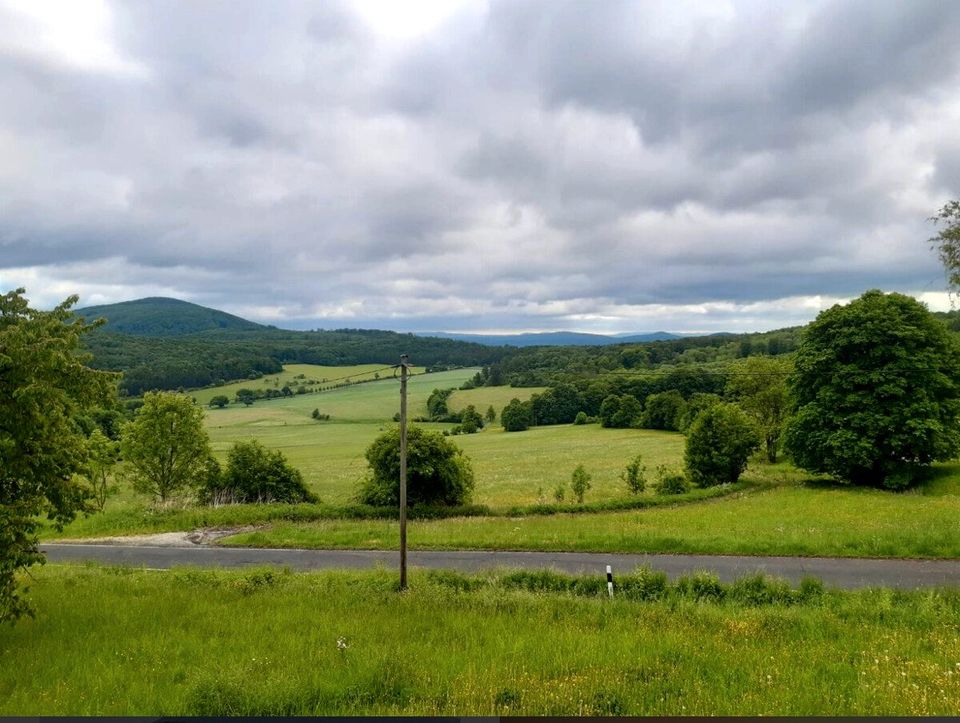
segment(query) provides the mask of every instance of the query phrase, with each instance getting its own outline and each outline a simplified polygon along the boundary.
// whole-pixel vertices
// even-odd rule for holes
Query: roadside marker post
[[[607,582],[607,586],[609,597],[614,598],[613,578],[611,565],[607,565],[606,568]]]

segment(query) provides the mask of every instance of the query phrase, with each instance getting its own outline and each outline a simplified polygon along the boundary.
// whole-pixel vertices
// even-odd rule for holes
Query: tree
[[[494,405],[490,405],[487,410],[485,415],[485,419],[487,423],[491,423],[491,424],[495,422],[497,418],[496,412],[493,406]]]
[[[936,235],[928,240],[932,246],[937,249],[941,262],[946,270],[950,287],[954,290],[960,289],[960,200],[952,200],[945,204],[930,220],[935,223],[942,226]]]
[[[229,398],[225,395],[216,395],[209,400],[208,406],[212,408],[216,407],[221,409],[225,407],[229,404]]]
[[[407,471],[408,475],[407,498],[409,504],[459,505],[469,501],[475,482],[469,459],[460,449],[441,434],[415,426],[408,429],[407,452]],[[368,476],[360,485],[359,500],[366,504],[395,507],[399,505],[400,439],[399,429],[393,429],[379,436],[368,448],[365,455],[370,469]]]
[[[38,548],[37,534],[42,514],[59,527],[73,519],[78,512],[86,509],[89,492],[78,479],[89,459],[89,446],[75,418],[109,405],[115,391],[116,375],[85,367],[88,356],[79,353],[81,337],[98,324],[88,324],[72,315],[69,308],[78,300],[73,295],[49,312],[32,310],[22,288],[0,296],[0,622],[12,622],[31,611],[17,584],[19,572],[44,560]]]
[[[642,414],[640,418],[640,423],[643,428],[674,431],[678,430],[685,405],[685,401],[679,391],[672,389],[657,394],[653,394],[647,397]]]
[[[212,455],[208,436],[203,427],[203,411],[184,395],[167,392],[151,392],[144,395],[144,403],[134,420],[125,426],[122,442],[123,457],[130,467],[135,491],[146,493],[163,502],[173,494],[187,487],[198,487],[206,483],[209,477],[218,473],[217,464]]]
[[[119,459],[120,445],[106,436],[100,429],[95,429],[88,439],[88,459],[82,475],[89,481],[92,503],[98,511],[102,511],[109,496],[117,491],[117,487],[110,483],[111,474]]]
[[[484,426],[483,418],[473,405],[469,405],[460,413],[461,421],[461,428],[464,433],[469,434],[475,433]]]
[[[701,412],[721,402],[721,398],[718,394],[698,392],[693,394],[686,403],[680,416],[678,424],[679,431],[686,433],[689,429],[696,418]]]
[[[501,425],[506,432],[525,431],[531,426],[533,421],[531,404],[528,402],[522,402],[514,397],[501,412]]]
[[[960,448],[960,349],[956,340],[925,306],[911,297],[872,290],[845,306],[837,305],[819,314],[796,351],[794,375],[789,379],[798,410],[786,429],[786,444],[797,464],[810,471],[826,473],[846,482],[899,489],[915,482],[923,467],[934,461],[952,459]]]
[[[720,403],[702,412],[691,426],[685,445],[685,465],[691,479],[698,485],[703,487],[735,482],[746,467],[750,454],[759,446],[760,438],[752,420],[737,405],[730,403]]]
[[[236,442],[228,452],[226,469],[222,475],[208,477],[200,495],[201,501],[209,503],[233,502],[238,503],[261,503],[276,502],[285,503],[314,502],[317,498],[307,489],[300,471],[292,467],[281,452],[268,450],[256,440]]]
[[[581,464],[577,466],[572,474],[571,485],[571,489],[576,498],[578,503],[583,504],[585,494],[591,487],[590,481],[592,477],[585,469],[583,465]]]
[[[737,362],[731,368],[731,375],[727,383],[727,392],[754,421],[762,437],[768,462],[776,463],[780,438],[790,410],[790,401],[787,377],[791,369],[790,361],[782,358],[754,356]]]
[[[252,405],[257,397],[256,391],[246,388],[240,388],[235,394],[236,401],[248,406]]]
[[[643,464],[642,454],[637,454],[626,466],[620,475],[621,480],[626,484],[630,492],[635,495],[643,492],[645,488],[646,484],[645,472],[646,468]]]

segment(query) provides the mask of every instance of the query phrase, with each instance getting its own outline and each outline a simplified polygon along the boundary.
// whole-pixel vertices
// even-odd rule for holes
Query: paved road
[[[468,572],[484,569],[512,567],[531,568],[552,568],[570,573],[605,574],[605,565],[612,565],[615,572],[628,572],[641,565],[664,571],[672,578],[699,570],[711,570],[726,582],[759,571],[787,579],[794,583],[807,576],[819,578],[827,585],[848,588],[880,586],[903,588],[960,585],[960,560],[898,560],[827,558],[722,556],[538,552],[472,551],[410,551],[409,562],[412,567],[453,569]],[[96,561],[101,563],[162,568],[184,565],[203,567],[287,566],[299,570],[338,568],[358,569],[398,565],[398,553],[385,551],[224,548],[199,545],[171,547],[109,544],[42,544],[50,562]]]

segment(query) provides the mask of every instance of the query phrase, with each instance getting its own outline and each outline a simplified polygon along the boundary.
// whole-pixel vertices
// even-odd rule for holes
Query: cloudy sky
[[[960,192],[960,1],[697,2],[372,0],[367,2],[0,0],[0,292],[24,285],[35,306],[46,307],[75,292],[84,306],[156,295],[175,296],[289,328],[371,327],[416,330],[734,331],[772,328],[807,321],[821,308],[876,287],[921,295],[933,308],[948,308],[943,271],[925,241],[934,231],[926,217]]]

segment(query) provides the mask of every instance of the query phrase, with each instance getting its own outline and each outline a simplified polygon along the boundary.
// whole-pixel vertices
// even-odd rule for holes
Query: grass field
[[[414,549],[508,549],[784,555],[945,558],[960,558],[960,471],[956,466],[942,468],[943,476],[928,489],[898,494],[883,491],[804,483],[784,465],[781,484],[769,490],[741,493],[705,502],[624,512],[506,518],[470,518],[418,521],[408,527],[408,540]],[[222,544],[274,547],[321,548],[341,547],[392,548],[398,544],[397,522],[382,520],[360,521],[327,520],[313,523],[275,523],[261,530],[226,538]],[[764,478],[769,480],[774,470],[765,470]]]
[[[826,592],[795,604],[770,604],[753,595],[720,601],[667,590],[654,600],[604,599],[602,580],[592,580],[584,596],[517,589],[538,582],[529,575],[497,575],[475,578],[413,570],[409,593],[394,593],[395,575],[386,572],[293,574],[276,571],[223,572],[185,569],[163,572],[51,565],[36,572],[31,595],[38,618],[0,629],[0,715],[312,715],[316,714],[537,715],[956,715],[960,712],[960,596],[957,592]]]
[[[288,384],[294,391],[298,386],[305,385],[309,391],[318,391],[329,384],[335,384],[334,380],[348,376],[352,378],[339,383],[363,381],[390,376],[393,372],[384,370],[385,364],[370,364],[347,366],[326,366],[306,364],[289,364],[284,366],[283,371],[277,374],[266,375],[261,378],[234,382],[214,387],[192,391],[189,394],[200,404],[206,406],[215,395],[226,395],[232,403],[236,392],[243,388],[266,391],[268,388],[281,389]],[[424,372],[423,368],[413,367],[410,374],[420,374]]]

